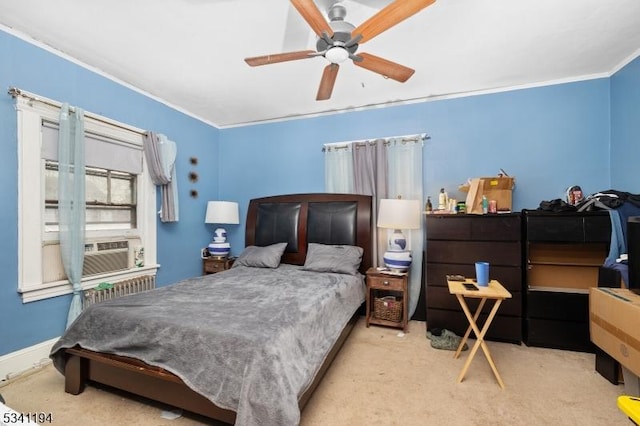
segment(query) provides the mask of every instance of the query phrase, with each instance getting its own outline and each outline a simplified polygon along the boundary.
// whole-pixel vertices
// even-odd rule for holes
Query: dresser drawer
[[[428,215],[426,219],[427,239],[432,240],[484,241],[521,241],[521,219],[519,214],[502,214],[500,215]]]
[[[460,305],[456,297],[449,293],[448,287],[432,287],[427,289],[427,310],[432,308],[439,309],[444,309],[454,311],[461,311]],[[499,314],[503,315],[519,317],[523,316],[522,313],[522,300],[523,292],[512,293],[512,297],[503,301],[499,309]],[[476,311],[480,299],[469,298],[466,302],[472,313]],[[486,303],[481,311],[487,315],[493,306],[493,303]]]
[[[517,317],[505,316],[498,314],[494,318],[485,336],[486,340],[506,342],[518,344],[522,343],[523,333],[523,325],[522,318]],[[432,330],[436,328],[450,330],[462,337],[469,326],[469,322],[462,311],[454,311],[443,309],[437,309],[427,308],[427,319],[428,329]],[[486,321],[487,315],[481,312],[477,322],[482,325]]]
[[[475,278],[475,265],[471,264],[451,264],[427,263],[425,266],[425,281],[427,289],[434,287],[443,287],[448,289],[446,275],[454,275],[459,274],[469,278]],[[490,264],[489,273],[490,279],[496,279],[508,290],[512,293],[523,291],[522,276],[522,271],[520,267],[503,266]]]
[[[514,266],[518,266],[522,265],[521,242],[487,241],[450,241],[428,240],[426,244],[426,261],[434,263],[453,263],[474,265],[476,261],[487,261],[493,265]]]
[[[604,212],[602,213],[597,213],[577,215],[561,214],[552,214],[544,215],[528,214],[526,222],[527,236],[527,241],[568,242],[580,243],[589,242],[602,242],[609,243],[611,235],[611,228],[610,219],[608,213]]]
[[[404,278],[400,277],[390,276],[374,275],[376,276],[369,276],[367,279],[369,280],[368,285],[370,288],[377,289],[404,291]]]

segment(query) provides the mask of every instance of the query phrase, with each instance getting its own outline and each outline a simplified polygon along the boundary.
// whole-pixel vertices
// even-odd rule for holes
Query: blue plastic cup
[[[478,286],[488,286],[489,280],[489,262],[475,262],[476,276],[476,282]]]

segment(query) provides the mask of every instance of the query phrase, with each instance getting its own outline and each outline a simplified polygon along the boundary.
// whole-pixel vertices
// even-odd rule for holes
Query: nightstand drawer
[[[213,274],[229,269],[233,264],[235,258],[215,258],[211,257],[203,259],[203,274]]]
[[[402,277],[386,276],[371,276],[371,274],[368,278],[370,288],[401,291],[405,289],[403,285],[404,280]]]
[[[222,262],[205,262],[204,265],[204,269],[206,273],[214,273],[222,271],[225,269],[225,264]]]

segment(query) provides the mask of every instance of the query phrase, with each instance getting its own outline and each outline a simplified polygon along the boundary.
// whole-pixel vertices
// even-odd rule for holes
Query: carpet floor
[[[411,321],[408,334],[394,329],[374,326],[367,328],[361,318],[302,414],[301,426],[338,425],[510,425],[630,425],[630,421],[617,407],[615,399],[624,392],[624,385],[614,386],[596,372],[594,354],[530,347],[505,343],[487,342],[496,365],[506,388],[500,389],[483,353],[479,350],[462,382],[458,383],[457,378],[469,353],[465,350],[459,359],[454,359],[452,351],[433,349],[425,336],[425,322]],[[173,420],[165,418],[173,414],[171,408],[104,387],[88,386],[82,394],[75,396],[65,393],[63,376],[50,365],[4,384],[0,390],[8,406],[19,412],[52,412],[53,424],[66,425],[194,425],[211,424],[207,419],[186,413]]]

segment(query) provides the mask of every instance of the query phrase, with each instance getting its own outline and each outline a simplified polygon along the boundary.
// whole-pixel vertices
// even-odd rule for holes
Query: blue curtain
[[[61,106],[59,126],[58,153],[58,196],[59,230],[60,245],[62,261],[66,275],[73,287],[73,295],[67,321],[67,328],[75,320],[82,310],[82,288],[81,284],[84,254],[85,228],[85,178],[84,113],[82,109],[76,107],[72,110],[66,103]]]

